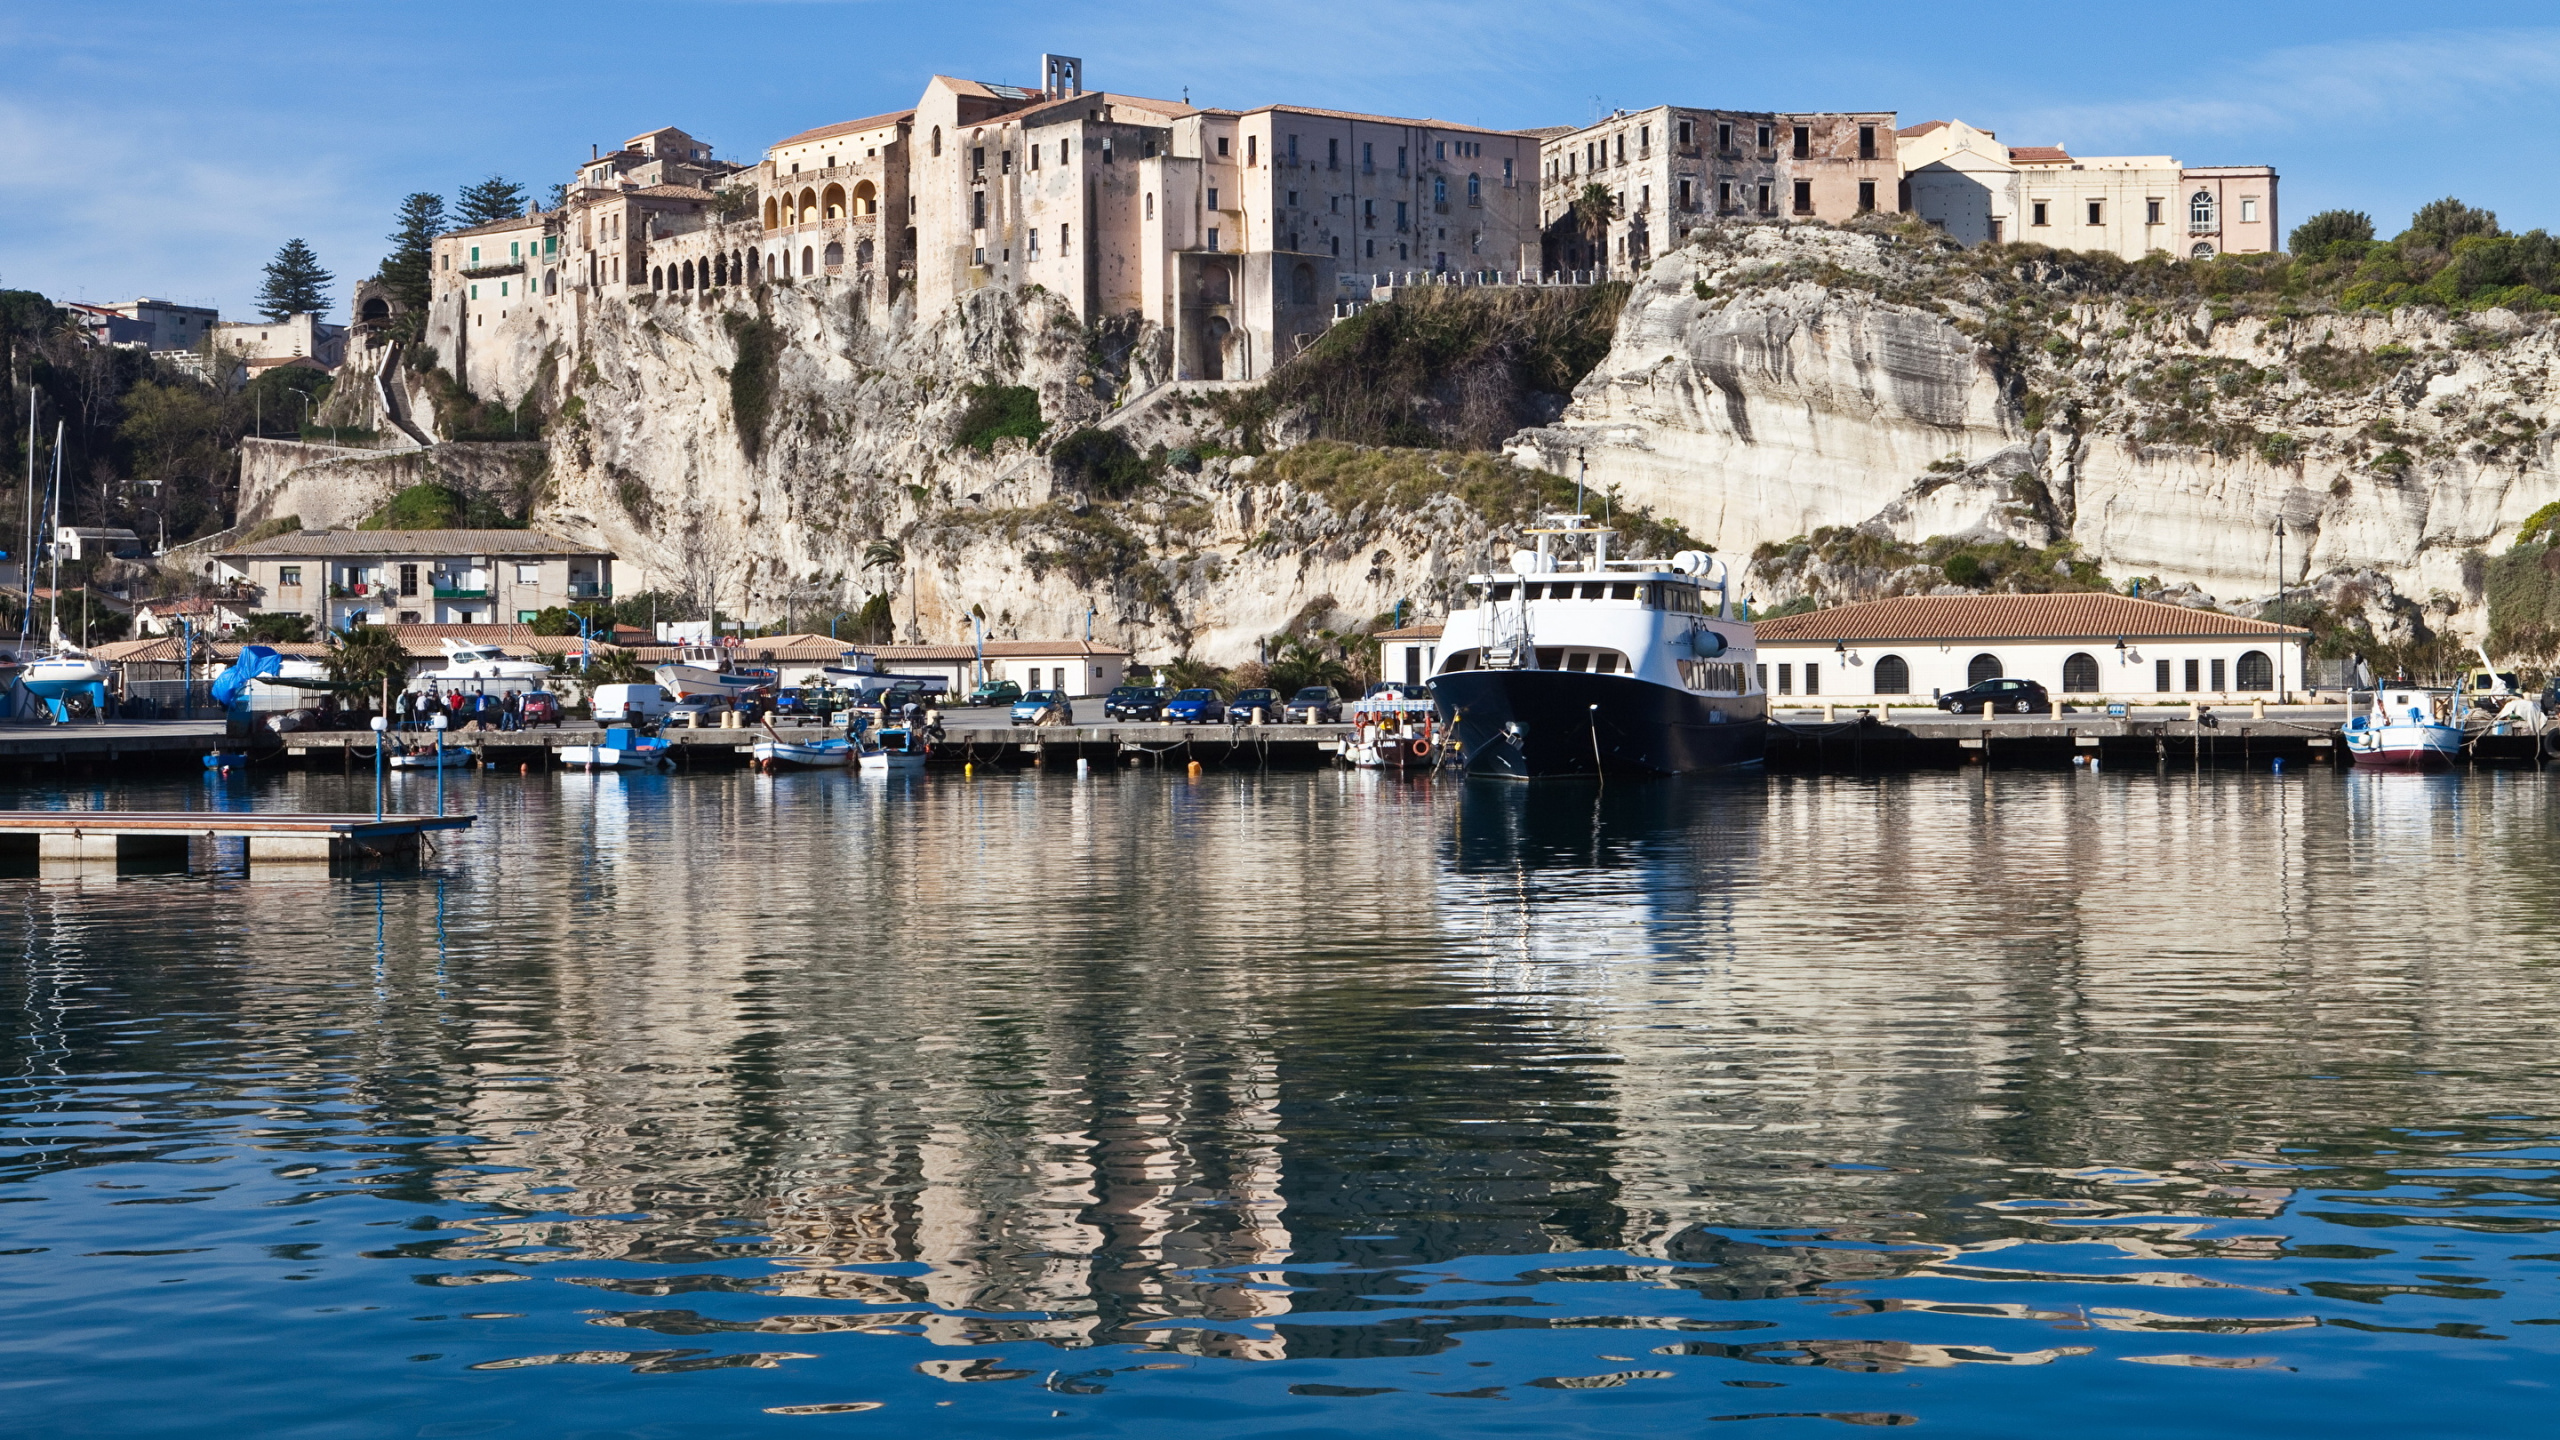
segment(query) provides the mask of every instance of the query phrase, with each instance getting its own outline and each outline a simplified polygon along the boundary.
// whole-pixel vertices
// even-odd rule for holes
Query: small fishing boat
[[[217,750],[207,753],[203,758],[204,767],[208,772],[225,773],[233,770],[246,769],[250,762],[250,756],[246,751]]]
[[[615,727],[606,730],[603,744],[567,746],[560,750],[560,759],[565,766],[593,771],[601,769],[635,770],[659,768],[670,763],[669,742],[660,737],[644,736],[629,727]]]
[[[2360,767],[2419,770],[2450,768],[2459,757],[2464,741],[2464,728],[2451,720],[2452,693],[2426,689],[2385,685],[2377,690],[2371,712],[2351,718],[2341,733],[2354,764]]]
[[[444,770],[467,769],[477,765],[478,758],[475,752],[466,747],[448,745],[392,749],[387,758],[390,768],[410,770]]]
[[[1433,767],[1440,730],[1435,702],[1424,688],[1382,684],[1361,700],[1349,706],[1344,716],[1353,728],[1340,753],[1347,763],[1360,768],[1404,770]]]
[[[894,774],[915,774],[923,772],[930,750],[930,742],[920,733],[906,726],[893,726],[878,731],[859,753],[856,767],[863,773]]]
[[[763,769],[794,768],[844,768],[859,751],[856,742],[848,738],[835,736],[813,739],[785,738],[776,735],[752,742],[751,751],[753,763]]]

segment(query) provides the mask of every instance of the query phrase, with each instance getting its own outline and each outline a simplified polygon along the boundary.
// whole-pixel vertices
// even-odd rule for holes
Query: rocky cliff
[[[2426,625],[2467,635],[2485,630],[2482,558],[2560,494],[2546,393],[2560,346],[2551,317],[2494,310],[2456,316],[2434,308],[2355,313],[2284,297],[2213,298],[2171,262],[2096,267],[2038,251],[1963,251],[1930,234],[1879,224],[1869,228],[1738,226],[1700,230],[1637,281],[1612,348],[1556,423],[1522,432],[1509,447],[1520,462],[1556,470],[1587,462],[1590,479],[1686,524],[1730,554],[1749,554],[1764,603],[1815,594],[1825,601],[2010,580],[2021,588],[2145,578],[2231,603],[2273,593],[2282,520],[2284,575],[2389,639]]]

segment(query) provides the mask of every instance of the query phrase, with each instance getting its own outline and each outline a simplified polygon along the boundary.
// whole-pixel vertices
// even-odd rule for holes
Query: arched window
[[[841,268],[844,258],[844,250],[841,242],[831,242],[825,249],[825,263],[831,270]]]
[[[546,271],[543,280],[543,295],[556,295],[558,290],[557,275],[556,271]]]
[[[380,296],[366,298],[362,305],[362,318],[368,322],[377,322],[386,321],[390,315],[388,303]]]
[[[695,282],[693,262],[688,260],[681,263],[680,268],[680,289],[689,290],[695,288]]]
[[[711,263],[712,269],[711,284],[716,285],[724,285],[728,284],[727,259],[726,255],[715,255]]]
[[[1967,685],[1974,685],[2003,677],[2003,669],[2001,663],[1995,655],[1986,652],[1975,656],[1968,664],[1967,675]]]
[[[857,266],[868,267],[874,262],[874,242],[868,238],[857,241],[856,254]]]
[[[759,272],[761,260],[760,252],[746,251],[749,279],[752,284]]]
[[[803,224],[815,222],[819,217],[817,205],[817,192],[813,189],[804,189],[801,193],[799,201],[799,222]]]
[[[651,267],[651,288],[654,292],[664,289],[664,276],[663,269],[659,267]]]
[[[1291,300],[1294,305],[1309,305],[1315,303],[1316,291],[1314,272],[1311,266],[1302,263],[1296,266],[1292,273],[1292,287]]]
[[[1471,173],[1468,178],[1467,187],[1467,202],[1470,207],[1481,208],[1481,174]]]
[[[2209,242],[2199,242],[2192,247],[2191,258],[2198,260],[2208,260],[2215,257],[2215,247]]]
[[[2190,197],[2190,231],[2210,231],[2216,229],[2217,204],[2211,190],[2200,189]]]
[[[1447,185],[1445,176],[1435,176],[1433,180],[1433,196],[1435,208],[1444,214],[1447,207]]]
[[[1874,668],[1873,692],[1879,695],[1901,695],[1910,693],[1910,673],[1908,663],[1899,655],[1887,655],[1877,661]]]
[[[2094,657],[2086,652],[2079,652],[2066,657],[2062,672],[2062,688],[2067,694],[2094,694],[2100,690],[2099,667]]]
[[[769,231],[778,228],[778,205],[773,197],[767,196],[763,208],[763,228]]]
[[[1229,276],[1223,267],[1214,265],[1202,270],[1198,290],[1200,303],[1207,305],[1225,305],[1231,303],[1231,288]]]
[[[844,218],[848,214],[845,192],[840,185],[831,183],[822,194],[821,201],[823,218],[831,220]]]
[[[857,183],[852,193],[853,208],[855,213],[866,215],[876,215],[878,209],[876,188],[872,181],[866,179]]]
[[[938,158],[942,152],[942,136],[939,127],[935,126],[930,131],[930,154]]]
[[[2275,688],[2273,661],[2265,652],[2253,650],[2244,653],[2239,657],[2236,666],[2237,689],[2244,691],[2271,691]]]
[[[814,272],[814,252],[813,247],[804,246],[800,258],[800,271],[804,276]]]

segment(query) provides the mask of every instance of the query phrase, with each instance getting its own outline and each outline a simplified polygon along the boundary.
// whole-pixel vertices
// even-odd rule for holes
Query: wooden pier
[[[0,852],[32,848],[43,869],[96,867],[110,870],[121,859],[184,857],[191,842],[243,839],[251,865],[326,865],[336,862],[416,858],[426,833],[469,828],[475,816],[293,814],[209,811],[0,810]]]

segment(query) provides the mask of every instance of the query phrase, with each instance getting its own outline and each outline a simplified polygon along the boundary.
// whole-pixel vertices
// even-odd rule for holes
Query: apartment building
[[[1581,128],[1544,132],[1540,168],[1544,269],[1637,268],[1696,226],[1716,217],[1843,219],[1866,212],[1901,209],[1894,112],[1748,112],[1666,105],[1620,112]],[[1607,192],[1613,207],[1605,239],[1595,248],[1573,206],[1595,184]]]
[[[312,615],[319,626],[336,629],[355,624],[459,624],[530,623],[543,609],[612,596],[612,553],[532,531],[414,531],[314,530],[289,532],[215,555],[215,577],[249,586],[256,610]]]
[[[2063,146],[2005,146],[1993,132],[1952,120],[1923,122],[1901,132],[1899,151],[1914,213],[1965,243],[2025,241],[2067,250],[2102,251],[2133,260],[2156,253],[2191,259],[2270,252],[2279,246],[2276,172],[2265,166],[2184,166],[2173,156],[2074,156]]]

